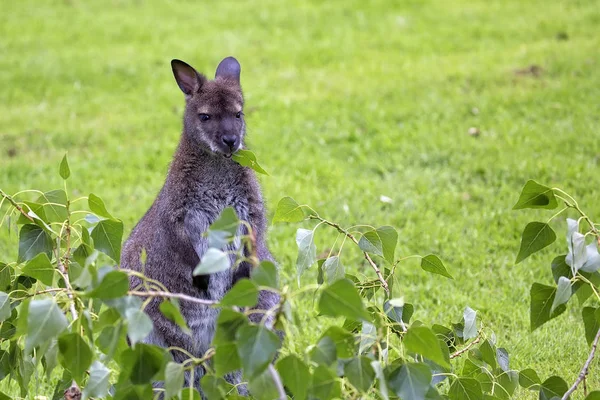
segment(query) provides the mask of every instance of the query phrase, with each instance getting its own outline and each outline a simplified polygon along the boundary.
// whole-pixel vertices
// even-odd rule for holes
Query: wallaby
[[[202,235],[226,207],[233,207],[239,219],[248,222],[254,235],[256,256],[261,260],[274,260],[265,243],[266,218],[260,187],[254,172],[230,159],[233,153],[244,147],[245,126],[240,78],[241,66],[235,58],[229,56],[219,63],[214,80],[209,80],[183,61],[172,60],[171,65],[176,82],[185,95],[186,104],[183,121],[183,131],[162,189],[150,208],[135,227],[123,247],[120,267],[143,272],[148,277],[161,282],[169,291],[203,299],[220,300],[238,279],[249,277],[252,266],[244,261],[237,267],[206,276],[193,277],[192,272],[208,248],[208,240]],[[190,338],[174,323],[164,317],[159,308],[162,299],[154,298],[145,310],[153,321],[153,330],[145,342],[166,347],[177,346],[198,357],[209,349],[215,330],[218,309],[184,301],[180,302],[182,313],[192,333]],[[256,308],[266,310],[277,304],[279,297],[271,292],[261,292]],[[240,371],[226,377],[230,383],[237,384],[242,380]],[[204,372],[201,367],[195,373],[195,386],[201,391],[199,381]],[[175,361],[181,362],[187,358],[182,352],[172,351]],[[141,281],[137,278],[131,278],[130,287],[140,287]],[[140,257],[144,248],[147,255],[143,266]],[[241,393],[247,391],[243,385],[238,387]],[[238,235],[246,232],[241,226]],[[237,239],[233,246],[241,246]],[[231,254],[233,266],[236,256]],[[261,314],[253,314],[260,320]]]

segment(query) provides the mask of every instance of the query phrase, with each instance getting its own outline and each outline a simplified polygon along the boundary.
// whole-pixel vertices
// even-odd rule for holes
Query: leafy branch
[[[344,235],[354,243],[359,246],[359,242],[356,237],[346,230],[342,228],[339,224],[329,221],[317,215],[311,214],[308,218],[318,220],[325,224],[330,226],[334,228],[339,232]],[[388,285],[379,268],[372,259],[368,252],[364,251],[362,252],[364,257],[375,272],[379,280],[381,285],[387,294],[389,295],[389,289]]]

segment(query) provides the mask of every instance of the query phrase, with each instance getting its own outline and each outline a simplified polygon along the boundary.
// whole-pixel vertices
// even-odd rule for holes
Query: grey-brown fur
[[[220,300],[238,279],[249,276],[251,266],[244,262],[235,270],[231,269],[204,277],[193,277],[192,272],[209,245],[203,234],[226,207],[233,207],[240,219],[249,222],[256,239],[256,252],[259,260],[274,260],[265,243],[265,212],[259,184],[253,171],[238,164],[231,159],[231,154],[243,146],[245,126],[242,110],[243,96],[239,81],[240,67],[236,60],[230,57],[223,60],[217,69],[215,80],[210,81],[183,62],[173,59],[172,66],[177,83],[185,95],[186,103],[183,132],[164,185],[153,204],[134,229],[124,245],[121,260],[121,267],[143,272],[149,277],[163,283],[169,291],[204,299]],[[175,324],[164,317],[158,308],[162,299],[153,299],[145,310],[154,322],[154,329],[145,342],[167,347],[178,346],[197,356],[202,356],[210,346],[213,337],[218,310],[193,303],[181,301],[181,310],[192,332],[191,338]],[[269,309],[279,301],[278,297],[271,292],[262,292],[256,308]],[[240,383],[241,377],[238,371],[227,378],[232,383]],[[179,363],[188,357],[174,350],[173,356]],[[144,267],[139,258],[143,248],[148,255]],[[132,278],[129,286],[139,288],[140,279]],[[196,387],[203,373],[199,368],[195,375]]]

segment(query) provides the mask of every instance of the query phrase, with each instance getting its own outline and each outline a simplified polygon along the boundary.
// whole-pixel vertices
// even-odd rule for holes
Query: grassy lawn
[[[93,2],[72,0],[4,2],[0,18],[0,188],[9,193],[31,188],[49,190],[61,186],[57,163],[68,150],[72,173],[69,184],[76,198],[94,192],[102,197],[111,211],[124,220],[127,233],[148,208],[161,185],[180,134],[184,99],[172,77],[169,62],[173,57],[183,59],[211,77],[220,59],[231,54],[241,60],[249,144],[271,176],[261,178],[266,200],[271,211],[283,195],[311,205],[327,218],[345,225],[393,225],[401,232],[396,256],[438,253],[456,279],[452,281],[422,272],[415,261],[401,264],[402,286],[398,294],[416,305],[414,317],[428,324],[459,320],[465,305],[477,310],[483,325],[496,333],[499,346],[509,349],[513,369],[535,368],[543,379],[557,372],[572,382],[588,355],[579,308],[572,303],[564,315],[529,334],[529,289],[535,280],[551,283],[550,262],[555,254],[566,252],[564,218],[552,223],[561,239],[548,249],[515,266],[521,231],[529,220],[547,220],[553,213],[510,210],[527,179],[562,188],[576,197],[588,214],[600,221],[598,168],[600,163],[600,4],[597,0],[511,1],[436,0],[422,1],[357,1],[167,2],[117,1]],[[295,285],[295,224],[270,227],[269,245],[280,262],[285,284]],[[299,350],[333,321],[317,316],[309,297],[299,311],[310,326],[294,343]],[[0,261],[16,260],[16,234],[4,227],[0,233]],[[357,252],[347,252],[342,259],[350,273],[375,276]],[[318,252],[329,249],[336,234],[323,228],[317,235]],[[600,374],[595,360],[587,387],[600,390]],[[302,281],[314,283],[314,270]]]

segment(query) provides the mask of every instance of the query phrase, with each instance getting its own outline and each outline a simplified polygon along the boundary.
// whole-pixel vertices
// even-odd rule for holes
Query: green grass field
[[[260,178],[271,211],[283,195],[317,208],[321,215],[345,225],[393,225],[401,232],[396,256],[436,253],[445,261],[455,280],[425,274],[415,262],[404,262],[401,295],[416,306],[415,317],[429,324],[457,321],[467,305],[478,311],[482,324],[497,334],[499,346],[509,349],[512,368],[534,367],[543,379],[557,372],[572,382],[588,354],[578,305],[571,303],[566,314],[529,334],[529,288],[534,281],[552,282],[549,266],[554,255],[566,251],[564,219],[552,223],[562,237],[548,249],[515,266],[521,231],[528,221],[549,219],[553,212],[511,211],[524,183],[529,179],[567,190],[593,218],[600,220],[598,172],[600,161],[600,4],[597,0],[509,1],[438,0],[360,1],[167,2],[66,0],[2,2],[0,20],[0,188],[9,193],[31,188],[48,190],[62,186],[57,164],[68,151],[72,174],[69,185],[75,195],[99,194],[113,213],[123,219],[127,233],[150,205],[161,185],[180,134],[184,99],[173,79],[168,61],[180,57],[211,77],[218,62],[230,54],[241,60],[249,144],[271,176]],[[296,224],[271,226],[268,243],[281,264],[285,284],[295,285]],[[317,317],[309,299],[300,311],[311,325],[296,342],[297,347],[318,335],[332,321]],[[16,260],[16,234],[3,227],[0,237],[0,261]],[[373,275],[358,253],[348,253],[342,258],[350,273]],[[323,229],[318,236],[318,252],[333,244],[335,233]],[[600,390],[600,370],[595,360],[587,387]],[[314,283],[314,271],[303,280]],[[391,204],[379,200],[382,195],[392,199]],[[475,127],[480,136],[467,133]]]

